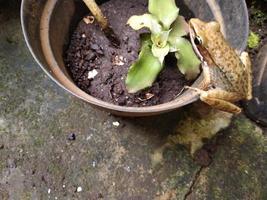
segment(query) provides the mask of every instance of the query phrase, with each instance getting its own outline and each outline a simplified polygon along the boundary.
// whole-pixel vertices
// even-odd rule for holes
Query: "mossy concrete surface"
[[[198,177],[196,177],[195,183],[192,189],[192,193],[188,197],[188,199],[201,199],[226,200],[230,199],[257,200],[262,200],[267,199],[267,145],[267,139],[261,130],[247,119],[243,117],[235,119],[230,130],[224,133],[226,136],[221,142],[220,146],[214,156],[213,163],[208,167],[202,170]]]
[[[48,78],[32,58],[24,42],[21,31],[19,17],[18,1],[11,1],[18,3],[0,6],[0,122],[0,199],[18,200],[23,199],[101,199],[113,200],[189,199],[266,199],[267,169],[266,137],[260,128],[242,116],[235,118],[230,127],[221,133],[222,139],[216,139],[217,150],[212,156],[212,163],[207,167],[198,165],[184,146],[179,144],[165,148],[161,154],[157,154],[157,150],[169,142],[169,138],[176,133],[182,121],[188,121],[188,112],[193,112],[191,108],[156,117],[137,119],[124,119],[112,116],[107,113],[95,109],[65,92]],[[68,136],[74,132],[77,140],[69,140]],[[113,122],[119,122],[120,126],[114,126]]]

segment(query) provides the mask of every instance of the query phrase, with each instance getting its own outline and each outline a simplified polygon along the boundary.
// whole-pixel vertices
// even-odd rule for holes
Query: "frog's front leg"
[[[211,106],[215,108],[223,111],[232,113],[237,114],[241,112],[241,109],[237,106],[230,102],[234,102],[240,100],[240,96],[237,93],[229,92],[219,89],[214,89],[207,91],[200,90],[196,88],[190,88],[189,86],[189,89],[192,89],[197,91],[200,95],[200,100]]]
[[[211,83],[211,75],[208,64],[205,62],[202,64],[203,74],[204,79],[202,84],[204,85],[201,87],[205,88],[208,88]]]

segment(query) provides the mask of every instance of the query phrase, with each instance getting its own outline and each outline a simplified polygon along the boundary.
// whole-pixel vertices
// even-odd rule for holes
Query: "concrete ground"
[[[0,199],[18,200],[23,199],[77,199],[134,200],[167,199],[220,200],[262,200],[267,199],[267,137],[263,130],[248,119],[242,115],[233,118],[229,115],[206,109],[196,109],[200,106],[191,106],[173,113],[150,118],[136,119],[125,119],[112,116],[107,113],[95,109],[65,92],[49,79],[35,62],[26,47],[21,31],[18,5],[1,6],[0,11]],[[221,128],[225,128],[217,136],[210,139]],[[76,134],[76,139],[70,138],[71,133]],[[114,126],[114,122],[119,122],[120,126]],[[207,143],[202,149],[203,142]],[[195,153],[194,157],[190,156]]]

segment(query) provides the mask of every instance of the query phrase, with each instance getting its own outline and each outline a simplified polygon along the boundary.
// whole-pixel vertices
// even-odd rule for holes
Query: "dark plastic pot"
[[[140,108],[117,106],[97,99],[85,93],[76,86],[69,75],[65,67],[63,60],[63,56],[65,48],[69,41],[70,36],[75,27],[78,23],[88,11],[81,0],[23,0],[21,7],[21,18],[24,37],[31,52],[36,61],[47,74],[53,80],[61,87],[72,94],[96,107],[106,110],[114,114],[125,116],[149,116],[171,111],[193,102],[199,98],[190,92],[174,101],[160,105],[148,107]],[[227,39],[229,40],[233,47],[241,51],[245,48],[248,34],[248,17],[247,8],[244,0],[178,0],[177,4],[180,8],[182,15],[189,17],[196,17],[208,21],[215,19],[221,23]],[[197,85],[201,78],[194,83]],[[102,3],[106,1],[98,1],[98,3]]]

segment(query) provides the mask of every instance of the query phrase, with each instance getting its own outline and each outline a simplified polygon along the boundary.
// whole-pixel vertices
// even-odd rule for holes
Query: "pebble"
[[[114,125],[112,126],[119,127],[120,123],[117,121],[116,121],[112,123]]]
[[[98,74],[97,70],[94,69],[88,72],[88,79],[94,79],[97,74]]]
[[[73,141],[76,139],[76,134],[75,133],[71,133],[68,137],[68,140]]]
[[[82,187],[81,186],[77,187],[77,191],[76,189],[77,192],[82,192]]]
[[[48,192],[49,195],[51,193],[51,189],[49,187]]]
[[[95,169],[96,165],[96,163],[97,162],[93,161],[92,165]]]

